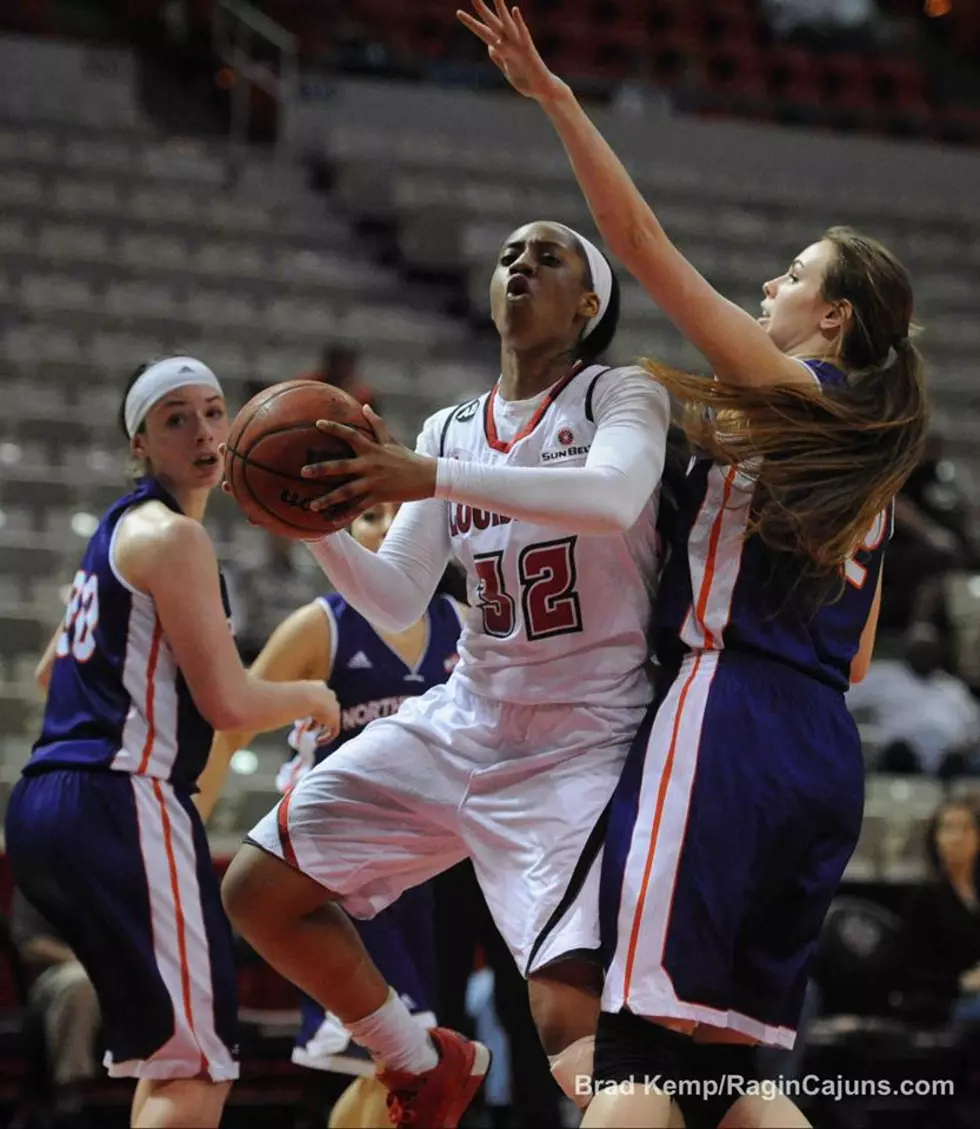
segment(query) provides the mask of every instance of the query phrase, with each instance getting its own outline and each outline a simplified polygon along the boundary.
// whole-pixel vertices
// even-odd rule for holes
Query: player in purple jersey
[[[192,357],[171,357],[140,367],[130,380],[119,417],[141,474],[133,489],[107,510],[76,571],[68,608],[39,668],[39,681],[49,686],[42,733],[9,802],[5,839],[17,883],[76,953],[98,993],[110,1075],[138,1078],[131,1116],[132,1126],[217,1126],[231,1082],[238,1076],[235,971],[231,940],[202,822],[191,798],[209,753],[214,726],[273,727],[307,714],[334,731],[339,721],[336,699],[320,680],[273,684],[245,672],[237,654],[214,550],[201,523],[210,492],[222,479],[218,447],[227,438],[228,422],[222,389],[210,368]]]
[[[801,1113],[786,1099],[736,1098],[725,1079],[752,1076],[753,1043],[792,1046],[810,958],[825,914],[858,836],[863,808],[863,759],[842,691],[867,668],[876,626],[883,549],[890,532],[892,498],[920,458],[927,417],[920,355],[909,340],[913,301],[909,274],[886,248],[846,228],[832,228],[765,286],[760,319],[724,299],[678,251],[568,87],[545,67],[518,10],[473,0],[478,18],[459,13],[518,92],[538,101],[559,133],[603,238],[662,310],[705,356],[717,378],[712,382],[649,364],[650,370],[687,410],[683,423],[694,448],[655,611],[665,682],[632,750],[613,802],[603,868],[603,939],[607,971],[595,1051],[595,1092],[583,1126],[667,1125],[674,1112],[669,1094],[643,1086],[643,1077],[702,1082],[700,1095],[677,1101],[687,1125],[804,1125]]]
[[[393,716],[402,702],[446,681],[458,661],[457,648],[461,625],[459,609],[451,597],[438,591],[422,618],[397,634],[376,629],[337,593],[316,600],[293,613],[276,629],[251,668],[253,674],[272,681],[317,677],[332,686],[340,705],[340,733],[326,734],[309,717],[297,720],[288,740],[296,755],[281,769],[277,783],[283,793],[290,791],[306,773],[360,733],[373,719]],[[373,919],[353,922],[366,949],[417,1022],[427,1029],[436,1025],[436,984],[433,893],[430,883],[410,889]],[[301,1001],[302,1022],[292,1060],[303,1066],[358,1077],[341,1099],[343,1124],[379,1124],[386,1120],[386,1089],[376,1080],[370,1058],[354,1043],[338,1019],[305,994]],[[253,732],[217,733],[201,787],[209,810],[233,753],[253,739]],[[376,552],[384,540],[398,507],[389,503],[370,508],[356,518],[349,530],[359,545]]]

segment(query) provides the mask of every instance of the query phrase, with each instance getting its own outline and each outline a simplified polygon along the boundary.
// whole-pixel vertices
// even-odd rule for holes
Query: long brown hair
[[[921,354],[911,342],[912,290],[907,270],[884,246],[850,229],[836,226],[823,235],[837,250],[822,283],[822,297],[829,302],[847,300],[854,311],[838,346],[837,362],[847,375],[844,383],[822,389],[805,385],[743,387],[682,373],[649,360],[644,363],[673,396],[680,409],[679,419],[693,445],[702,453],[724,463],[739,466],[756,484],[751,528],[772,548],[798,557],[800,580],[816,580],[824,594],[841,584],[843,566],[921,459],[929,421]]]

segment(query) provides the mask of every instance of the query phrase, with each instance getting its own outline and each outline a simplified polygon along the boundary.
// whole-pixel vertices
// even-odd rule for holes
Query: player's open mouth
[[[203,455],[194,460],[194,465],[201,467],[212,467],[218,464],[218,456],[215,454],[210,454],[208,455]]]
[[[516,274],[509,277],[506,287],[506,295],[509,300],[516,300],[530,297],[531,291],[531,287],[529,279],[524,274]]]

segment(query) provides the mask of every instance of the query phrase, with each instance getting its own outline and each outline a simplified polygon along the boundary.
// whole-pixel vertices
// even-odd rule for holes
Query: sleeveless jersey
[[[75,577],[57,646],[41,734],[24,772],[29,774],[57,767],[101,768],[149,776],[191,788],[207,762],[214,730],[198,711],[162,630],[152,598],[129,585],[114,568],[115,536],[121,519],[130,508],[153,499],[180,513],[177,501],[153,478],[143,478],[131,492],[110,506],[90,541]],[[223,578],[222,597],[226,615],[230,613]]]
[[[668,667],[676,665],[685,650],[739,649],[774,658],[844,691],[849,686],[849,670],[872,605],[892,522],[891,507],[876,518],[845,570],[842,596],[834,602],[808,607],[805,594],[792,589],[794,562],[789,555],[772,552],[757,535],[745,536],[751,513],[753,480],[736,467],[719,465],[708,459],[691,458],[670,532],[670,547],[660,582],[656,619],[655,642],[658,658]],[[824,387],[842,382],[845,374],[826,362],[807,361],[807,366]]]
[[[332,650],[329,685],[336,695],[341,708],[340,732],[334,740],[321,744],[308,719],[296,723],[289,737],[289,744],[299,754],[280,771],[278,786],[283,791],[294,785],[305,772],[358,734],[373,720],[394,715],[407,698],[420,696],[434,686],[445,683],[458,661],[457,647],[461,626],[460,614],[453,600],[442,594],[436,595],[429,605],[426,615],[427,636],[424,649],[417,663],[411,667],[397,654],[366,619],[336,593],[317,600],[330,622]]]
[[[521,704],[574,704],[620,707],[645,705],[650,699],[647,659],[657,563],[657,495],[655,491],[629,532],[605,536],[563,533],[560,527],[517,520],[463,504],[447,503],[453,552],[466,571],[469,602],[459,647],[460,662],[453,676],[478,695]],[[583,467],[597,429],[592,406],[599,381],[616,381],[622,370],[591,366],[567,376],[552,387],[522,430],[508,443],[498,437],[493,413],[496,388],[467,404],[440,411],[426,423],[429,454],[504,466],[549,467],[559,476],[563,467]]]

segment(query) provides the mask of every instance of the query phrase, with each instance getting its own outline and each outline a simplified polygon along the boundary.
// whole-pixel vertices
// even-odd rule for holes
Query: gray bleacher
[[[980,157],[971,173],[976,192],[973,205],[942,206],[939,186],[932,206],[882,186],[856,190],[846,176],[817,193],[796,181],[761,183],[751,165],[699,173],[648,156],[638,147],[624,154],[671,237],[718,289],[752,312],[758,311],[762,282],[780,272],[796,253],[832,223],[848,222],[883,240],[899,254],[914,275],[918,322],[926,328],[919,341],[930,367],[930,385],[953,453],[975,479],[980,460],[976,442],[980,396],[975,392],[980,350]],[[465,111],[434,113],[411,128],[392,113],[389,129],[378,110],[357,121],[357,101],[349,92],[342,106],[319,131],[317,143],[338,168],[336,198],[348,214],[388,219],[399,224],[401,249],[409,261],[434,268],[466,270],[473,306],[485,305],[490,269],[505,233],[533,218],[555,218],[594,236],[594,226],[560,149],[514,132],[506,142],[498,135],[491,145],[483,139],[470,94]],[[613,353],[619,360],[644,355],[703,371],[704,361],[629,279],[623,279],[622,327]],[[487,113],[499,114],[500,105],[488,101]],[[370,102],[379,97],[372,83]]]
[[[160,138],[138,117],[125,65],[119,84],[64,63],[59,51],[40,44],[41,53],[70,84],[68,98],[4,98],[0,118],[0,371],[6,406],[0,429],[0,808],[37,731],[41,703],[32,682],[34,665],[62,611],[64,595],[95,517],[124,488],[126,451],[116,423],[120,391],[129,370],[147,358],[176,348],[200,355],[218,371],[237,407],[247,381],[275,382],[311,370],[326,342],[347,341],[363,348],[366,371],[382,395],[395,432],[411,439],[423,417],[456,393],[457,370],[444,362],[464,351],[468,329],[407,296],[397,276],[371,262],[343,219],[305,185],[301,168],[278,169],[258,156],[231,190],[222,153],[192,140]],[[252,777],[233,779],[228,799],[216,817],[218,828],[237,828],[270,803],[272,772],[282,753],[281,740],[258,744],[259,769]],[[223,555],[235,558],[253,549],[261,533],[243,522],[233,502],[216,494],[208,519]],[[417,372],[431,365],[430,398],[418,396]],[[0,41],[0,57],[11,63],[9,41]]]
[[[327,340],[356,343],[397,433],[409,440],[429,411],[484,389],[496,373],[484,336],[433,308],[432,292],[373,262],[349,221],[361,217],[392,220],[409,263],[464,272],[474,310],[485,309],[490,271],[503,235],[528,218],[551,218],[593,230],[561,152],[506,130],[481,135],[503,103],[490,97],[479,116],[477,95],[450,94],[459,111],[417,115],[403,87],[358,98],[346,88],[338,110],[316,110],[316,148],[336,164],[336,188],[329,201],[307,189],[300,164],[282,169],[253,153],[240,180],[228,188],[221,154],[198,142],[157,137],[136,113],[129,62],[93,71],[58,58],[25,69],[0,40],[0,53],[17,80],[0,78],[0,142],[0,370],[7,406],[0,428],[0,806],[37,727],[38,697],[31,684],[32,668],[60,613],[60,590],[69,581],[94,517],[121,489],[125,449],[115,423],[120,386],[132,365],[168,349],[188,350],[212,364],[239,402],[245,382],[286,380],[310,369]],[[633,163],[674,238],[715,283],[750,310],[757,307],[760,285],[830,221],[853,220],[894,245],[914,271],[938,400],[949,409],[951,439],[968,465],[973,462],[977,421],[972,383],[980,354],[977,281],[980,276],[980,214],[961,201],[947,208],[843,184],[837,199],[801,186],[797,178],[761,180],[751,165],[705,176],[673,162],[640,157]],[[877,783],[869,792],[869,818],[854,874],[904,874],[917,864],[918,833],[936,798],[930,782]],[[647,354],[699,369],[703,363],[634,285],[624,279],[623,324],[615,359]],[[255,775],[235,778],[215,818],[216,835],[231,837],[267,808],[281,740],[262,746]],[[226,557],[247,553],[259,535],[224,497],[216,497],[209,522]],[[71,89],[31,99],[22,91],[36,75],[64,78]]]

